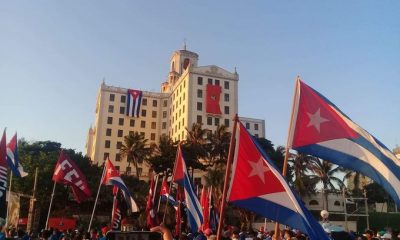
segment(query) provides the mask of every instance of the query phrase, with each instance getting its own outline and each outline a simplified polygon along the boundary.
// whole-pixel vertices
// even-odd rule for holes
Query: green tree
[[[231,133],[226,130],[228,130],[226,126],[225,125],[221,125],[217,127],[217,129],[213,132],[209,132],[207,136],[209,143],[208,142],[209,148],[208,146],[209,154],[209,167],[214,167],[214,166],[220,169],[223,169],[226,164],[228,156],[231,136]]]
[[[206,161],[208,160],[207,130],[203,129],[201,124],[195,123],[192,126],[191,130],[186,129],[188,134],[187,135],[187,139],[181,145],[182,152],[185,158],[187,167],[193,170],[198,169],[205,170],[207,167],[202,164],[201,160]]]
[[[312,161],[315,161],[315,157],[313,157],[309,155],[301,153],[297,154],[292,154],[289,158],[290,165],[294,176],[293,186],[297,191],[301,197],[312,194],[316,192],[316,183],[312,181],[317,181],[317,178],[311,178],[309,172],[308,173],[309,167]]]
[[[344,185],[343,181],[337,177],[338,173],[343,171],[343,168],[337,166],[327,161],[322,160],[315,157],[309,164],[309,169],[313,172],[310,176],[311,182],[315,184],[315,187],[318,183],[322,183],[325,202],[324,200],[324,209],[328,210],[327,205],[328,200],[327,199],[329,191],[336,191],[342,189]]]
[[[158,144],[154,148],[154,154],[147,160],[153,170],[157,173],[166,172],[169,168],[171,171],[173,170],[176,157],[177,146],[177,142],[174,142],[169,136],[163,135],[162,135]]]
[[[149,158],[152,152],[152,147],[148,145],[147,141],[148,141],[145,137],[145,136],[135,131],[127,136],[124,137],[124,141],[122,145],[121,146],[120,153],[122,157],[126,157],[127,159],[128,165],[129,167],[131,163],[135,166],[136,175],[139,179],[140,175],[138,168],[138,164],[141,163]]]

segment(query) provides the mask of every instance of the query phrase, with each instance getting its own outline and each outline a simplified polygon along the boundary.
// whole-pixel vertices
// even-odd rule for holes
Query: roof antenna
[[[184,38],[184,47],[183,47],[185,51],[186,49],[186,38]]]

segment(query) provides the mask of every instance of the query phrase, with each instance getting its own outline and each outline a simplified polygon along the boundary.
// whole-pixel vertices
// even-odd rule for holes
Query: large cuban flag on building
[[[275,167],[271,161],[257,145],[242,124],[238,122],[239,126],[236,135],[236,142],[235,155],[232,167],[232,177],[230,183],[228,194],[228,201],[239,207],[247,209],[265,217],[299,230],[307,234],[313,240],[329,240],[321,226],[304,206],[288,185],[284,178]]]
[[[139,117],[140,115],[140,108],[142,99],[142,95],[143,95],[142,91],[130,89],[128,89],[127,96],[127,110],[126,112],[127,116],[135,117]]]
[[[400,206],[400,162],[390,150],[372,135],[355,123],[332,103],[319,93],[298,79],[296,83],[293,110],[293,116],[291,122],[291,128],[289,134],[289,144],[291,148],[303,153],[309,154],[315,156],[360,173],[372,179],[383,187],[391,196],[398,206]]]

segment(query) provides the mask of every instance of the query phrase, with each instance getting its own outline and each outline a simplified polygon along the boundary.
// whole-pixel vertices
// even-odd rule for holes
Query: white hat
[[[382,239],[391,239],[392,237],[393,236],[389,233],[385,233],[381,238]]]

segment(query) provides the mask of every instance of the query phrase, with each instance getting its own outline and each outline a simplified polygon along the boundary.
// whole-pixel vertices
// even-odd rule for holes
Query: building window
[[[105,143],[105,148],[110,148],[111,143],[110,140],[106,140]]]
[[[202,124],[202,116],[198,115],[197,116],[197,122],[198,124]]]
[[[120,170],[120,166],[117,166],[116,164],[115,168],[118,172]]]
[[[163,111],[163,118],[167,118],[167,111]]]
[[[198,80],[198,85],[203,85],[203,78],[202,77],[198,77],[197,82]]]
[[[132,119],[130,121],[130,126],[133,127],[134,127],[135,123],[135,121],[136,120]]]
[[[198,111],[202,111],[202,103],[201,102],[197,102],[197,109]]]
[[[225,114],[229,114],[229,106],[225,106],[224,108],[224,112]]]
[[[212,125],[212,117],[207,117],[207,125]]]
[[[185,111],[185,105],[183,105],[182,109],[182,113],[186,112]]]
[[[230,120],[229,119],[225,119],[224,124],[226,127],[229,127],[230,123]]]
[[[119,162],[120,160],[121,162],[121,157],[120,153],[117,153],[115,157],[115,161]]]
[[[143,172],[142,168],[137,168],[137,172],[140,177],[142,174],[142,170]]]
[[[113,120],[113,118],[112,117],[108,117],[107,119],[107,123],[110,124],[112,124]]]
[[[112,103],[115,99],[115,94],[110,94],[110,99],[109,99]]]
[[[208,80],[208,84],[212,84],[212,79],[209,78]]]
[[[163,103],[163,107],[167,107],[167,100],[164,100]]]
[[[109,158],[109,153],[107,152],[105,152],[103,156],[103,159],[106,160]]]
[[[220,81],[219,80],[215,80],[215,85],[219,85],[218,86],[220,85]]]
[[[142,111],[141,116],[146,117],[147,111],[144,109],[142,109]]]
[[[140,135],[145,136],[145,133],[144,132],[140,132]]]
[[[146,124],[146,122],[145,121],[141,121],[141,128],[145,128]]]
[[[119,125],[122,126],[124,125],[124,119],[123,118],[119,118]]]
[[[229,94],[225,93],[224,96],[224,98],[225,102],[229,102]]]
[[[119,129],[121,130],[118,130],[118,135],[117,136],[119,137],[123,137],[123,130]]]
[[[126,167],[126,174],[130,174],[131,172],[131,167]]]
[[[142,100],[142,104],[143,106],[147,106],[147,98],[143,98]]]
[[[220,119],[219,118],[215,118],[215,123],[214,121],[215,126],[219,126],[220,122],[219,124],[220,120],[219,122]]]
[[[155,133],[151,133],[151,140],[154,141],[155,141],[156,136]]]
[[[341,206],[340,201],[335,201],[334,204],[334,206]]]
[[[106,129],[106,136],[111,136],[112,132],[112,129],[108,129],[110,128]]]
[[[225,89],[229,89],[229,82],[228,81],[224,81],[224,87]]]
[[[129,135],[134,135],[134,131],[129,131]]]
[[[156,122],[152,122],[151,124],[151,128],[154,129],[156,129]]]
[[[125,95],[121,95],[121,100],[120,98],[121,102],[121,103],[125,103],[126,101],[126,96]]]
[[[152,103],[153,107],[157,107],[157,100],[153,100],[153,105]]]
[[[319,205],[319,202],[315,200],[311,200],[310,202],[309,200],[309,205]]]
[[[125,114],[125,107],[120,107],[120,114]]]
[[[162,122],[162,129],[166,129],[166,122]]]
[[[198,98],[202,98],[202,94],[203,96],[202,92],[202,91],[203,90],[199,89],[197,91],[197,96]]]
[[[254,124],[254,129],[257,130],[258,130],[258,124]]]
[[[117,149],[121,149],[122,143],[123,142],[118,141],[116,145],[116,147]]]
[[[109,105],[108,110],[109,113],[113,113],[114,111],[114,106],[113,105]]]
[[[248,123],[245,124],[246,128],[246,129],[250,129],[250,124]]]
[[[156,118],[157,116],[157,112],[156,111],[152,111],[152,118]]]

